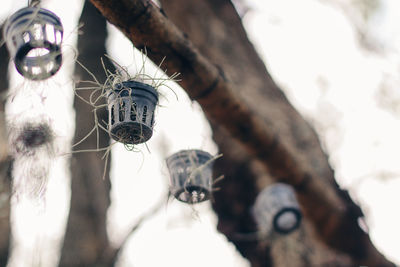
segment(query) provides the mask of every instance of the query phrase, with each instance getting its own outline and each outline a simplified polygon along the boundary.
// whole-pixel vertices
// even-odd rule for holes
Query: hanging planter
[[[199,150],[182,150],[172,155],[166,159],[167,166],[170,174],[170,192],[177,199],[183,202],[193,204],[208,200],[210,197],[212,189],[212,162],[213,158],[209,153]]]
[[[254,218],[259,227],[260,231],[263,233],[271,233],[273,230],[281,234],[286,234],[290,233],[299,227],[301,220],[301,214],[299,206],[295,196],[295,193],[291,186],[281,183],[277,183],[267,187],[258,194],[253,209]]]
[[[60,69],[62,62],[61,46],[63,35],[63,27],[60,20],[55,14],[48,10],[36,7],[28,7],[19,10],[8,19],[4,28],[3,35],[5,40],[11,57],[14,61],[16,68],[20,74],[26,78],[33,80],[43,80],[48,78],[55,74]]]
[[[155,108],[158,102],[158,93],[152,86],[136,81],[130,80],[115,85],[113,89],[108,94],[109,129],[109,133],[112,138],[117,141],[126,144],[139,144],[145,142],[150,139],[153,133],[154,117]]]

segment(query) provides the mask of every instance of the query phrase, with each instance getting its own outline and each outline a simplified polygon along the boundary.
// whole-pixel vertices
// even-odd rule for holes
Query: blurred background
[[[40,4],[59,16],[64,26],[63,66],[55,76],[43,82],[32,82],[22,78],[16,71],[12,61],[9,65],[9,77],[2,75],[2,93],[7,96],[4,111],[9,128],[18,133],[26,122],[45,122],[51,125],[54,141],[51,146],[43,148],[32,157],[26,155],[13,158],[11,174],[14,184],[11,194],[11,246],[1,264],[9,267],[32,266],[113,266],[99,263],[108,253],[115,254],[115,266],[240,266],[251,265],[216,228],[218,220],[210,201],[192,206],[168,198],[168,172],[164,158],[181,149],[202,149],[216,156],[219,150],[213,139],[212,130],[199,104],[188,97],[178,83],[169,82],[167,87],[160,87],[161,98],[156,113],[156,123],[152,140],[130,152],[121,144],[112,145],[109,177],[101,178],[106,161],[101,159],[103,152],[71,154],[71,144],[79,140],[90,131],[93,120],[91,107],[74,99],[74,86],[85,80],[94,80],[89,74],[75,63],[77,58],[102,82],[105,78],[100,59],[105,53],[134,74],[145,64],[147,74],[156,77],[166,77],[150,60],[146,60],[124,35],[81,0],[60,1],[46,0]],[[234,0],[234,4],[250,39],[273,79],[283,91],[291,103],[315,129],[341,188],[349,191],[354,202],[361,207],[365,217],[358,223],[369,235],[377,249],[391,261],[400,265],[400,255],[397,241],[400,236],[400,215],[396,212],[400,197],[400,167],[398,163],[400,143],[400,53],[400,2],[393,0],[268,0],[264,1]],[[336,266],[318,259],[319,250],[311,245],[305,248],[301,245],[305,229],[294,234],[267,241],[275,266]],[[27,5],[26,1],[3,0],[0,18],[2,25],[8,16]],[[97,264],[80,263],[72,247],[76,248]],[[79,210],[74,223],[67,224],[69,211],[73,206]],[[88,199],[93,199],[110,207],[100,212],[96,204],[82,204]],[[38,194],[33,197],[28,193],[39,183],[45,183]],[[95,148],[95,138],[83,143],[83,149]],[[2,208],[8,209],[8,198],[6,193],[0,197]],[[97,248],[105,239],[113,249]],[[80,183],[74,184],[70,176],[83,177]],[[101,144],[108,146],[109,140],[101,136]],[[99,235],[93,234],[102,227],[107,231]],[[94,221],[86,226],[82,217]],[[3,66],[8,59],[4,55],[1,59]],[[92,174],[97,179],[86,183]],[[7,174],[2,164],[1,175]],[[77,260],[63,259],[66,255]],[[12,152],[12,133],[9,139]],[[304,260],[293,263],[298,257]],[[91,236],[79,235],[81,231]],[[78,230],[77,225],[85,225]]]

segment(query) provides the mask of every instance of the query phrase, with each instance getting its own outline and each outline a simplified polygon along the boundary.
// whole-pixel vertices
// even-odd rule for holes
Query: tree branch
[[[326,157],[322,151],[315,133],[288,102],[282,92],[274,83],[263,66],[260,72],[256,72],[254,76],[262,75],[261,83],[254,83],[248,79],[246,88],[235,83],[238,78],[235,72],[227,68],[219,68],[200,53],[184,33],[179,30],[151,1],[131,0],[90,0],[110,22],[118,27],[138,48],[146,46],[149,56],[155,63],[160,62],[163,57],[167,56],[166,63],[169,73],[181,71],[183,80],[181,84],[191,98],[198,101],[209,120],[223,127],[244,146],[250,155],[261,161],[277,180],[293,185],[296,190],[304,212],[313,224],[321,239],[327,244],[350,255],[359,264],[371,266],[395,266],[383,257],[373,246],[367,234],[362,231],[358,225],[357,220],[362,214],[357,207],[339,191],[333,177],[333,172],[327,163]],[[261,91],[262,99],[257,103],[250,104],[242,90],[253,86]],[[215,2],[226,8],[223,1]],[[259,60],[252,66],[260,67]],[[233,48],[229,46],[220,49]],[[253,57],[254,52],[248,55]],[[257,188],[258,192],[263,188]],[[350,241],[348,235],[352,236]],[[266,107],[261,109],[261,105]]]

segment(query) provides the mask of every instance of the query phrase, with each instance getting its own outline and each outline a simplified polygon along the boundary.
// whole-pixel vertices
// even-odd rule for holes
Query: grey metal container
[[[139,144],[148,141],[152,136],[153,132],[155,108],[158,102],[158,93],[152,86],[136,81],[126,81],[121,83],[116,84],[113,89],[108,93],[109,131],[111,137],[117,141],[126,144]]]
[[[297,229],[300,225],[302,215],[294,191],[291,186],[281,183],[276,183],[267,187],[258,194],[253,209],[253,216],[258,226],[261,233],[268,234],[274,231],[283,234],[287,234],[292,232]]]
[[[170,175],[170,192],[177,199],[183,202],[193,204],[208,200],[210,198],[212,189],[212,162],[209,161],[213,158],[208,152],[198,150],[182,150],[170,156],[166,160]]]
[[[60,69],[62,62],[61,45],[63,37],[63,26],[58,16],[46,9],[35,7],[27,7],[18,11],[8,18],[4,28],[3,35],[5,40],[11,57],[14,61],[17,71],[26,78],[33,80],[43,80],[52,76]]]

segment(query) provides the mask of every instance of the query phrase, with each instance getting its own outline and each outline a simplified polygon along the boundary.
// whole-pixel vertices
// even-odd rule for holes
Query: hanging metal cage
[[[61,45],[63,37],[63,27],[58,16],[46,9],[35,7],[28,7],[19,10],[10,17],[7,21],[4,28],[3,35],[5,40],[11,57],[14,61],[17,71],[26,78],[33,80],[43,80],[52,76],[60,69],[62,62]]]
[[[207,152],[199,150],[182,150],[172,155],[166,159],[167,166],[170,174],[170,192],[175,198],[183,202],[193,204],[205,201],[210,198],[212,189],[212,161],[213,157]]]
[[[148,141],[152,136],[153,132],[155,109],[158,102],[158,93],[152,86],[136,81],[131,80],[119,83],[118,82],[108,94],[109,129],[109,133],[112,139],[125,144],[139,144]]]
[[[259,193],[253,207],[253,216],[261,232],[266,234],[272,232],[273,230],[281,234],[288,234],[297,229],[300,225],[302,215],[294,191],[291,186],[281,183],[277,183],[269,186]]]

